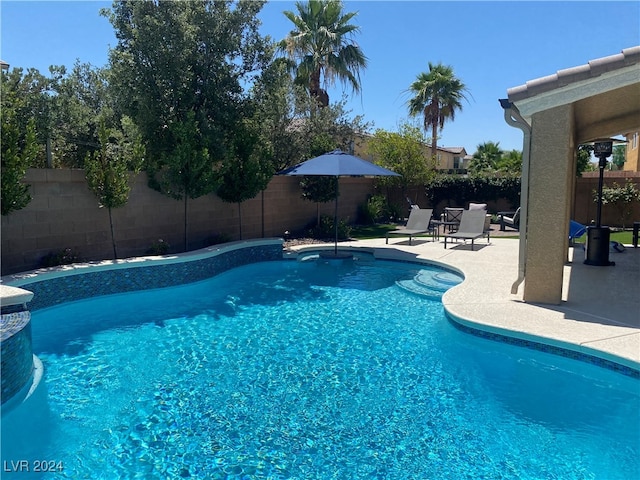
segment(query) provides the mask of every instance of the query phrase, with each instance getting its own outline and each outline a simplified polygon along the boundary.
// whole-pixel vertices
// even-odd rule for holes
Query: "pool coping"
[[[201,249],[177,254],[133,257],[122,259],[85,262],[37,269],[4,276],[0,278],[0,287],[20,287],[34,282],[91,272],[145,267],[150,266],[169,265],[179,263],[191,262],[210,258],[225,253],[239,250],[249,247],[269,245],[283,245],[283,238],[266,238],[264,239],[244,240],[219,244]],[[5,298],[4,290],[1,297]]]

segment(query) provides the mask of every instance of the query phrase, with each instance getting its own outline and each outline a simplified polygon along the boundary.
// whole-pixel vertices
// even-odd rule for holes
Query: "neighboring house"
[[[472,155],[468,155],[464,147],[444,147],[440,148],[437,148],[437,170],[445,170],[449,173],[466,173],[470,160],[473,158]],[[430,150],[430,145],[425,146]]]
[[[512,293],[524,282],[523,300],[528,303],[560,304],[562,300],[563,274],[568,255],[568,238],[570,217],[576,189],[576,150],[578,145],[639,130],[640,120],[640,46],[624,49],[621,53],[593,60],[584,65],[568,68],[508,90],[508,98],[500,100],[507,124],[523,131],[523,167],[521,203],[519,275],[512,287]]]
[[[437,158],[436,169],[445,173],[462,174],[466,174],[469,162],[473,156],[468,155],[464,147],[437,147]],[[364,159],[371,161],[375,160],[372,155],[368,152],[368,143],[372,135],[366,133],[362,134],[357,134],[351,153]],[[425,159],[430,157],[431,145],[424,143],[423,148]]]
[[[626,133],[625,136],[627,142],[625,152],[625,162],[623,168],[623,170],[627,171],[640,172],[639,152],[640,150],[638,147],[639,139],[639,134],[640,132],[637,130],[630,133]]]

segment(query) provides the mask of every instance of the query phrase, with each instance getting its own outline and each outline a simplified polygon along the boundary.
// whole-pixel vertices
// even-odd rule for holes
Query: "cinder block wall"
[[[1,218],[2,275],[37,268],[45,255],[71,247],[86,260],[112,259],[112,251],[107,210],[98,206],[97,199],[88,189],[83,170],[43,169],[29,169],[25,180],[31,187],[32,200],[27,207]],[[171,252],[183,251],[184,223],[184,202],[171,199],[149,188],[145,173],[133,177],[129,202],[126,206],[112,211],[119,258],[143,255],[155,240],[162,239],[171,245]],[[274,177],[264,194],[260,194],[242,204],[242,226],[244,239],[257,238],[265,237],[280,237],[287,231],[298,231],[316,220],[316,204],[301,199],[299,181],[296,177]],[[239,240],[239,220],[237,204],[227,204],[214,195],[188,200],[188,231],[189,251],[209,245],[214,238],[221,236],[229,240]],[[354,222],[357,218],[357,209],[373,191],[373,179],[351,178],[340,178],[339,216]],[[596,206],[592,199],[592,193],[597,187],[597,174],[587,173],[576,181],[576,197],[573,218],[586,225],[594,218]],[[605,185],[615,181],[622,186],[628,176],[640,187],[640,172],[606,172]],[[617,210],[606,205],[603,209],[603,224],[619,227]],[[319,205],[321,214],[333,215],[334,203]],[[421,189],[411,194],[412,198],[417,195],[419,204],[425,208],[428,204]],[[640,221],[640,204],[635,204],[631,220]],[[388,192],[402,204],[406,202],[400,193]]]
[[[2,275],[38,268],[43,257],[52,252],[56,253],[70,247],[84,260],[113,259],[108,213],[107,209],[99,207],[97,199],[88,189],[83,170],[43,169],[29,169],[24,182],[31,185],[32,200],[26,208],[1,217]],[[114,230],[119,258],[143,255],[155,241],[161,239],[169,244],[171,253],[184,251],[184,204],[148,188],[146,173],[132,177],[132,188],[127,206],[113,210]],[[302,199],[298,177],[273,177],[266,191],[252,199],[241,204],[242,239],[258,238],[265,237],[282,237],[285,231],[298,231],[316,220],[316,204]],[[226,203],[213,194],[188,201],[188,251],[211,245],[215,237],[231,241],[240,239],[240,231],[238,205]],[[355,222],[359,205],[364,203],[373,190],[373,180],[362,178],[340,178],[339,216]],[[334,215],[334,202],[320,205],[320,214]]]
[[[578,178],[576,182],[575,204],[573,218],[577,221],[588,226],[592,220],[595,221],[597,212],[597,205],[593,200],[594,192],[598,189],[599,176],[599,172],[585,172],[582,177]],[[623,187],[628,179],[634,183],[636,188],[640,190],[640,172],[622,171],[605,171],[603,184],[612,188],[614,182]],[[602,211],[602,225],[609,226],[621,227],[620,212],[616,207],[609,205],[604,205]],[[630,207],[631,213],[625,225],[629,229],[634,221],[640,221],[640,202],[636,202]]]

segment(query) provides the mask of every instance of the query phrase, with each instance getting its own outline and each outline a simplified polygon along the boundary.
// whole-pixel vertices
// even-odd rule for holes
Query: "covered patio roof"
[[[585,64],[565,69],[544,77],[528,81],[522,85],[508,89],[508,99],[500,101],[505,111],[505,121],[524,132],[521,208],[519,274],[511,289],[513,294],[524,280],[525,302],[560,304],[563,283],[563,268],[568,259],[568,230],[574,197],[577,147],[581,144],[638,130],[640,126],[640,45],[623,50],[618,54],[592,60]]]

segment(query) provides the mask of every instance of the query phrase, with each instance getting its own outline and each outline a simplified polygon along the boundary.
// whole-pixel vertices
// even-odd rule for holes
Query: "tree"
[[[38,146],[36,142],[35,125],[35,119],[30,119],[23,134],[17,127],[16,123],[11,121],[11,112],[3,110],[2,114],[1,147],[2,154],[0,183],[1,187],[1,214],[5,216],[12,212],[26,207],[31,200],[29,192],[29,186],[23,182],[27,169],[34,161],[38,152]]]
[[[36,69],[28,69],[25,74],[20,67],[3,76],[2,95],[2,110],[11,109],[14,113],[13,119],[23,132],[28,120],[34,118],[38,151],[30,166],[52,168],[59,167],[82,168],[86,154],[99,149],[98,128],[98,118],[104,119],[110,128],[119,128],[119,120],[116,120],[110,107],[105,70],[77,62],[69,73],[64,66],[49,66],[50,77],[45,77]]]
[[[435,65],[429,62],[429,73],[423,72],[418,75],[416,80],[410,86],[408,92],[413,95],[408,102],[410,116],[423,116],[423,123],[425,131],[431,130],[431,154],[435,159],[437,152],[437,141],[438,129],[442,130],[447,119],[454,120],[456,111],[462,109],[462,100],[466,98],[465,94],[467,90],[465,84],[455,76],[452,67],[439,64]]]
[[[304,176],[300,181],[300,186],[302,190],[302,198],[309,201],[316,202],[316,226],[320,228],[321,220],[319,205],[321,203],[326,203],[335,199],[339,194],[339,181],[337,177],[327,176]],[[316,136],[311,139],[308,158],[313,158],[336,149],[336,140],[327,134],[319,134],[316,131]]]
[[[118,258],[112,215],[112,209],[124,206],[128,201],[130,189],[129,182],[129,171],[136,173],[140,170],[144,155],[144,149],[139,135],[136,134],[135,127],[128,117],[122,118],[123,132],[107,129],[104,120],[99,123],[99,135],[100,149],[87,154],[85,161],[85,174],[89,188],[97,197],[101,207],[107,207],[108,213],[114,260]]]
[[[260,141],[264,149],[268,151],[273,163],[274,170],[278,171],[300,162],[302,158],[302,137],[298,135],[299,125],[296,110],[299,98],[306,94],[301,87],[296,87],[287,71],[284,59],[277,59],[264,69],[252,88],[251,95],[254,100],[255,109],[254,114],[255,123],[259,128]]]
[[[242,202],[255,197],[258,193],[266,188],[273,175],[273,164],[267,152],[260,147],[259,138],[256,128],[251,126],[248,121],[237,126],[233,148],[228,150],[228,156],[222,176],[222,182],[216,193],[223,201],[237,203],[239,220],[239,235],[242,240],[242,213],[241,206]]]
[[[170,123],[167,127],[167,132],[173,139],[174,148],[170,151],[160,153],[159,161],[154,164],[147,164],[148,173],[159,191],[176,200],[183,200],[184,212],[184,250],[188,251],[188,198],[194,199],[213,192],[217,189],[221,181],[219,172],[222,167],[222,161],[215,162],[207,147],[202,145],[202,136],[196,122],[194,112],[189,112],[185,120]]]
[[[1,188],[0,209],[3,216],[26,207],[31,200],[28,185],[23,182],[28,168],[34,166],[41,151],[37,141],[36,110],[31,103],[35,95],[30,94],[33,88],[40,95],[39,85],[34,87],[34,83],[22,76],[22,69],[14,69],[10,72],[2,71],[0,75],[1,101],[1,136],[0,140],[1,166],[0,184]]]
[[[323,107],[319,106],[314,99],[308,97],[304,99],[299,99],[301,103],[297,107],[296,137],[299,144],[301,157],[298,162],[310,159],[336,149],[351,152],[356,133],[366,131],[368,125],[358,116],[353,119],[349,119],[344,108],[346,101],[343,97],[342,102]],[[334,200],[339,193],[338,185],[334,177],[310,176],[301,178],[302,197],[307,200],[322,203]],[[318,225],[321,220],[319,212],[319,205],[317,205],[317,213]]]
[[[131,116],[140,129],[147,151],[146,167],[152,187],[174,198],[185,200],[185,250],[187,246],[187,220],[188,198],[195,198],[214,191],[219,186],[223,160],[233,157],[235,127],[243,117],[247,98],[245,87],[251,83],[254,74],[264,66],[268,59],[267,41],[260,35],[257,15],[265,2],[244,0],[233,2],[206,0],[197,2],[131,1],[115,1],[112,10],[103,10],[115,28],[118,44],[110,53],[111,74],[110,79],[118,109]]]
[[[343,13],[343,3],[339,0],[311,0],[306,3],[296,2],[297,13],[285,10],[284,15],[294,24],[294,28],[280,44],[280,50],[291,60],[291,69],[295,75],[296,83],[304,86],[319,105],[325,107],[329,105],[329,96],[325,87],[333,84],[337,79],[350,85],[355,93],[360,92],[360,71],[367,67],[367,59],[361,49],[353,40],[354,34],[359,32],[359,27],[349,23],[358,12]]]
[[[260,130],[260,144],[271,160],[275,172],[338,148],[349,152],[355,139],[355,132],[367,130],[368,126],[360,117],[350,118],[344,108],[346,103],[345,99],[322,108],[300,85],[296,85],[287,70],[285,58],[278,58],[264,69],[251,91],[254,108],[254,123]],[[303,177],[300,182],[303,198],[318,203],[322,203],[335,199],[336,191],[334,179],[326,177]],[[320,223],[319,205],[316,212]]]
[[[626,145],[615,145],[613,147],[612,164],[616,166],[618,170],[623,169],[625,161]]]
[[[426,140],[421,130],[417,127],[404,123],[400,127],[398,132],[389,132],[378,128],[368,143],[368,151],[374,158],[376,164],[400,174],[400,177],[381,177],[377,180],[381,185],[400,186],[404,191],[407,187],[423,185],[429,182],[435,175],[435,162],[433,158],[427,159],[424,150]]]
[[[522,158],[523,156],[521,151],[513,149],[505,153],[497,160],[496,165],[496,169],[500,172],[515,174],[521,174],[522,170]]]
[[[33,139],[35,152],[30,151],[28,156],[29,162],[24,168],[41,166],[45,165],[45,153],[44,149],[45,137],[41,134],[46,128],[45,118],[47,109],[48,96],[46,92],[48,87],[48,80],[35,69],[29,69],[25,75],[22,68],[15,68],[8,72],[2,71],[1,92],[0,97],[1,101],[2,123],[3,134],[2,143],[3,165],[5,154],[5,147],[13,149],[14,154],[24,147],[24,133],[30,123],[34,134]],[[17,140],[18,144],[10,143]]]
[[[591,156],[594,149],[594,145],[586,145],[582,144],[579,145],[576,153],[577,157],[576,168],[576,176],[581,177],[583,172],[587,171],[591,171],[596,170],[591,162]]]
[[[259,22],[257,14],[265,2],[241,0],[233,3],[208,0],[197,2],[124,1],[115,1],[112,10],[103,11],[115,28],[118,44],[110,53],[111,74],[110,79],[118,108],[132,117],[140,129],[152,160],[175,147],[175,137],[167,130],[169,125],[185,121],[188,113],[193,112],[198,131],[198,149],[206,148],[214,158],[224,158],[225,142],[242,113],[244,97],[244,84],[251,81],[252,75],[263,67],[267,60],[266,40],[258,33]]]
[[[502,157],[503,152],[499,147],[499,143],[489,141],[478,145],[469,166],[471,172],[476,174],[490,172],[496,170],[498,163]]]
[[[106,122],[106,128],[121,129],[120,121],[116,118],[110,103],[108,92],[107,75],[106,69],[96,68],[87,63],[76,62],[70,72],[63,66],[51,66],[49,70],[52,76],[49,80],[48,107],[46,113],[47,126],[43,131],[48,147],[47,158],[47,166],[62,166],[70,168],[82,168],[87,155],[101,149],[100,132],[100,122]],[[56,156],[51,158],[54,151]]]

